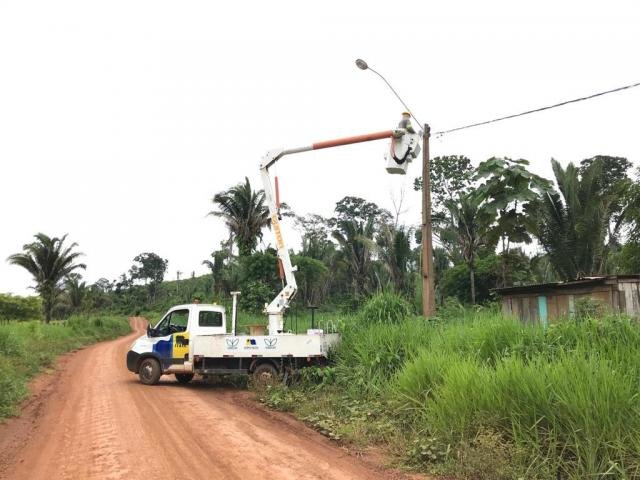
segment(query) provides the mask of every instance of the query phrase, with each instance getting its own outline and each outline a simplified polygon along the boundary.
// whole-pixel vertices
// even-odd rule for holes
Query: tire
[[[195,374],[185,373],[176,373],[175,376],[178,383],[182,384],[186,384],[190,382],[193,378]]]
[[[262,387],[270,385],[274,385],[278,380],[278,371],[272,363],[266,362],[257,366],[253,372],[253,377],[254,381],[257,386]]]
[[[153,385],[157,384],[162,374],[162,371],[159,362],[154,358],[146,358],[142,360],[139,369],[139,377],[142,384],[149,385]]]

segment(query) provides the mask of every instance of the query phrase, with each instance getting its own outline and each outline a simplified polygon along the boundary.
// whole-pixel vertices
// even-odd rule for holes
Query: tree
[[[493,296],[493,290],[499,286],[501,282],[502,258],[494,253],[489,253],[477,258],[475,265],[475,279],[477,286],[475,293],[475,301],[480,303],[492,300]],[[455,297],[461,302],[468,302],[472,300],[470,294],[471,290],[469,268],[467,264],[461,264],[445,270],[438,285],[439,294],[444,298]],[[512,282],[516,284],[528,283],[531,278],[528,257],[518,250],[514,250],[508,255],[509,272],[514,275]]]
[[[86,282],[80,280],[82,279],[81,274],[73,273],[66,277],[64,283],[65,289],[69,298],[69,302],[71,307],[76,310],[80,309],[82,305],[86,292]]]
[[[296,279],[300,290],[299,297],[304,305],[317,305],[323,300],[324,292],[324,287],[326,279],[329,274],[329,270],[325,264],[321,261],[313,258],[300,255],[295,255],[293,260],[298,269],[296,275]]]
[[[363,225],[371,220],[376,226],[388,223],[392,217],[391,213],[375,204],[359,197],[346,196],[336,203],[335,211],[336,213],[336,219],[333,219],[333,225],[340,221],[354,221]]]
[[[445,201],[454,200],[459,196],[470,192],[473,185],[474,169],[469,158],[463,155],[452,155],[433,158],[430,163],[430,182],[431,188],[433,216],[437,219],[441,219],[446,213]],[[422,191],[423,181],[422,177],[417,177],[414,181],[414,190]]]
[[[636,175],[636,180],[629,183],[623,194],[622,203],[623,207],[620,213],[617,223],[618,224],[626,226],[630,240],[637,242],[640,242],[640,167],[638,167]]]
[[[372,247],[375,250],[387,276],[389,283],[396,292],[403,295],[408,295],[411,291],[412,287],[410,274],[412,263],[415,263],[415,255],[411,248],[411,240],[412,230],[403,226],[395,227],[391,225],[385,225],[380,230],[377,236],[375,243],[371,242]]]
[[[558,189],[540,193],[537,200],[531,203],[527,212],[532,221],[532,230],[545,251],[558,276],[563,280],[571,280],[590,275],[604,274],[606,254],[606,240],[609,222],[611,217],[611,196],[606,190],[601,180],[603,164],[599,162],[593,162],[581,175],[579,169],[571,162],[564,170],[558,161],[552,159],[552,165]]]
[[[493,227],[495,235],[501,239],[502,251],[502,287],[507,285],[507,271],[506,260],[509,255],[511,243],[530,243],[531,239],[527,226],[528,222],[524,210],[530,202],[538,198],[538,192],[544,192],[551,187],[550,182],[528,171],[529,161],[522,159],[516,160],[495,157],[479,164],[475,178],[477,181],[484,180],[475,193],[486,200],[486,209],[490,210],[497,215],[496,223]]]
[[[162,258],[158,255],[152,252],[146,252],[138,255],[132,260],[138,264],[131,265],[130,274],[132,280],[143,280],[145,284],[149,283],[149,291],[150,297],[155,299],[158,285],[163,281],[168,265],[168,260]]]
[[[594,163],[599,163],[602,173],[599,180],[603,189],[607,190],[617,187],[615,186],[629,178],[627,172],[632,166],[632,162],[623,157],[615,157],[603,155],[598,155],[590,158],[585,159],[580,162],[579,172],[580,176],[584,176]]]
[[[640,273],[640,243],[634,242],[627,242],[619,251],[612,255],[612,261],[614,269],[613,269],[616,274],[636,274]]]
[[[354,297],[358,298],[362,295],[371,291],[372,270],[371,269],[371,244],[373,241],[375,233],[375,219],[372,215],[366,222],[360,222],[354,219],[350,220],[345,219],[337,220],[336,227],[332,234],[333,238],[337,241],[340,246],[340,254],[347,266],[347,270],[349,275],[351,291]]]
[[[444,223],[435,230],[441,237],[450,238],[449,243],[442,243],[454,251],[448,251],[453,259],[460,254],[468,268],[471,303],[476,303],[475,260],[482,248],[495,249],[496,241],[495,230],[491,228],[496,218],[494,208],[488,208],[486,202],[479,196],[472,193],[461,195],[458,199],[445,201],[444,205],[447,209],[449,214]]]
[[[23,245],[23,253],[17,253],[7,258],[9,263],[23,267],[34,277],[35,285],[34,289],[42,297],[44,318],[45,322],[49,324],[58,297],[62,291],[62,280],[78,269],[85,269],[86,265],[82,263],[76,263],[82,253],[73,251],[77,246],[76,242],[66,247],[65,242],[67,235],[52,238],[42,233],[37,233],[35,237],[36,241]]]
[[[340,248],[339,257],[346,266],[349,285],[353,299],[357,299],[363,295],[372,291],[374,276],[372,265],[372,254],[375,236],[381,227],[390,223],[392,216],[387,210],[381,208],[377,205],[362,198],[347,196],[337,202],[335,207],[336,217],[329,220],[329,224],[333,228],[332,238],[337,241]]]
[[[610,248],[615,249],[619,249],[621,229],[626,220],[625,215],[625,200],[629,200],[629,194],[634,190],[634,184],[629,177],[627,172],[631,168],[632,164],[629,160],[623,157],[615,157],[603,155],[598,155],[581,161],[579,169],[580,176],[584,177],[588,170],[598,163],[601,174],[598,180],[604,194],[610,197],[611,201],[609,207],[611,218],[608,224],[608,243]]]
[[[217,293],[221,293],[222,289],[222,281],[224,262],[228,257],[228,253],[224,250],[217,250],[211,253],[212,260],[205,260],[201,263],[210,269],[212,277],[212,285],[211,290],[214,295]]]
[[[335,253],[335,244],[329,240],[330,225],[335,223],[328,219],[316,214],[310,214],[305,216],[296,216],[295,223],[302,235],[302,242],[301,255],[319,260],[326,261]]]
[[[247,177],[245,177],[245,183],[241,183],[225,191],[215,194],[212,201],[218,207],[217,211],[208,212],[209,214],[223,219],[229,230],[231,237],[238,247],[239,255],[244,256],[250,255],[255,249],[258,243],[263,238],[262,229],[270,225],[270,221],[268,208],[263,190],[254,191]]]

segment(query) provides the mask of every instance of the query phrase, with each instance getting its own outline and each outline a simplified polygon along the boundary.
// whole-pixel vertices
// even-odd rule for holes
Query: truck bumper
[[[127,354],[126,361],[127,365],[127,369],[132,372],[137,373],[138,359],[139,361],[140,354],[136,352],[130,350]]]

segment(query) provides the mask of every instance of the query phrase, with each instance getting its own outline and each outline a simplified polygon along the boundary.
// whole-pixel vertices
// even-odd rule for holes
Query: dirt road
[[[404,478],[398,474],[382,470],[349,454],[320,435],[285,415],[268,411],[253,403],[246,392],[195,383],[185,386],[178,385],[172,377],[164,377],[160,386],[143,386],[125,367],[125,356],[131,342],[145,327],[144,319],[136,318],[131,321],[136,332],[130,336],[92,346],[64,357],[55,372],[40,376],[32,386],[34,394],[24,407],[23,415],[0,426],[0,479],[146,479],[279,479],[365,479]]]

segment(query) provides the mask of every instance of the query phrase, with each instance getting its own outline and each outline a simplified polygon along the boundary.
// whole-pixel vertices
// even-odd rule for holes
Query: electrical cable
[[[569,104],[587,100],[608,94],[640,86],[640,82],[613,89],[574,99],[547,106],[526,111],[485,121],[462,126],[442,131],[436,132],[433,134],[437,137],[453,132],[462,130],[497,122],[551,109]]]

